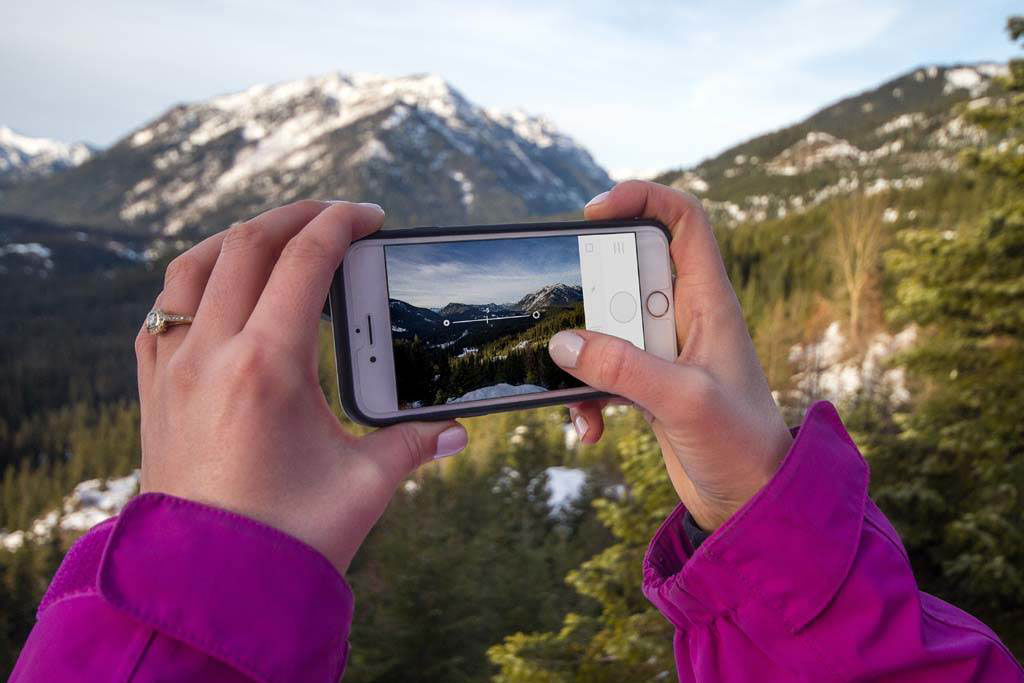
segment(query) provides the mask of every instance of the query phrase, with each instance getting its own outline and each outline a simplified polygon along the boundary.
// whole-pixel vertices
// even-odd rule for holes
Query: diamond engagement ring
[[[195,316],[189,315],[171,313],[158,309],[154,309],[146,316],[145,323],[146,330],[153,335],[159,335],[167,331],[168,328],[175,325],[184,325],[191,324]]]

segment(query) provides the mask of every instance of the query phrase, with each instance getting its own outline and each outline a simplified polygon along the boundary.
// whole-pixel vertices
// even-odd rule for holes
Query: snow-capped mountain
[[[389,226],[511,220],[577,210],[593,194],[608,188],[611,179],[586,151],[544,119],[521,112],[497,112],[478,107],[438,76],[423,75],[395,78],[358,74],[332,74],[272,85],[261,85],[203,102],[177,106],[130,134],[80,168],[19,187],[5,198],[10,210],[52,220],[149,233],[173,234],[192,229],[206,234],[275,205],[305,197],[342,198],[378,202],[387,209]]]
[[[583,289],[579,286],[573,286],[561,283],[550,285],[528,295],[519,301],[517,305],[520,309],[528,311],[545,310],[551,308],[559,308],[570,307],[579,302],[583,301]]]
[[[753,138],[693,167],[663,174],[655,179],[699,195],[719,223],[771,220],[818,205],[837,195],[864,188],[868,193],[919,188],[931,176],[957,170],[962,150],[985,141],[987,133],[970,122],[964,113],[1008,97],[1000,79],[1009,72],[1006,64],[982,63],[969,65],[920,67],[874,88],[827,106],[800,123]]]
[[[0,187],[51,174],[55,171],[79,165],[88,159],[94,152],[84,143],[66,143],[45,138],[35,138],[22,135],[5,126],[0,126]]]

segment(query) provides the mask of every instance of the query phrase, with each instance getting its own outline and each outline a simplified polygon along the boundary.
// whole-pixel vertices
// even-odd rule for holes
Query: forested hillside
[[[478,329],[458,338],[460,353],[453,353],[451,344],[431,345],[428,337],[415,336],[394,341],[395,363],[399,397],[410,404],[423,405],[443,404],[463,399],[467,394],[499,384],[518,386],[527,385],[553,390],[579,386],[579,382],[556,366],[547,353],[547,341],[557,331],[571,327],[585,327],[583,305],[581,301],[570,308],[557,308],[547,311],[538,322],[526,317],[527,323],[503,328],[500,321],[494,325],[498,330],[485,329],[485,325],[477,324]]]
[[[994,628],[1019,658],[1024,652],[1024,304],[1024,61],[1006,68],[924,67],[827,109],[794,127],[759,138],[692,169],[670,172],[662,180],[696,191],[714,212],[721,250],[773,389],[791,424],[812,400],[834,399],[872,467],[872,495],[900,531],[922,587],[970,611]],[[647,541],[675,501],[655,440],[636,411],[609,407],[607,436],[596,446],[580,446],[563,407],[467,419],[471,445],[463,455],[425,468],[406,483],[356,559],[348,576],[358,596],[348,680],[364,683],[447,681],[517,683],[601,683],[673,680],[670,626],[640,594],[640,563]],[[64,500],[80,481],[130,475],[139,462],[132,340],[159,287],[168,256],[186,245],[7,217],[0,218],[0,457],[4,466],[0,500],[0,670],[9,670],[33,621],[34,609],[57,563],[80,529],[67,521],[88,496]],[[522,349],[543,357],[541,325],[529,333],[481,350],[492,360]],[[321,342],[321,384],[340,415],[331,343],[325,326]],[[1009,24],[1014,41],[1024,33],[1024,20]]]

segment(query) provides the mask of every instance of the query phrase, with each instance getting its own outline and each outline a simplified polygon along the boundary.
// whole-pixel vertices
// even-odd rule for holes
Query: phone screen
[[[618,336],[644,349],[644,338],[635,232],[580,235],[561,235],[386,245],[384,249],[398,406],[399,410],[472,401],[582,386],[580,382],[556,366],[550,359],[546,346],[551,336],[562,329],[581,328]]]

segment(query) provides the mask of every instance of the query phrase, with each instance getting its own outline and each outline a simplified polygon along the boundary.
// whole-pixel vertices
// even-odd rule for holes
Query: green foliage
[[[12,669],[21,646],[35,622],[36,608],[63,556],[64,549],[57,540],[43,544],[28,544],[15,552],[0,551],[0,672],[8,672]]]
[[[537,681],[549,683],[594,683],[653,680],[673,676],[672,635],[670,626],[641,593],[641,563],[651,532],[678,502],[664,469],[659,448],[650,431],[635,423],[625,434],[610,434],[619,445],[621,467],[625,483],[623,496],[603,496],[594,501],[599,520],[612,532],[616,542],[584,563],[567,577],[567,581],[579,594],[590,598],[599,605],[599,612],[592,615],[575,611],[566,614],[558,631],[538,633],[515,633],[489,650],[488,655],[501,671],[493,680],[497,683],[523,683]]]
[[[1024,470],[1024,274],[1024,158],[1018,153],[1024,131],[1024,60],[1011,62],[1011,105],[990,107],[970,113],[977,123],[1012,134],[1003,145],[977,150],[967,158],[975,183],[1010,188],[992,208],[952,229],[946,226],[908,230],[899,235],[902,248],[889,253],[888,265],[899,282],[891,315],[895,321],[913,321],[923,326],[922,340],[904,360],[915,383],[918,397],[911,410],[894,415],[868,414],[860,425],[860,439],[873,464],[875,497],[901,531],[923,586],[997,626],[1018,653],[1024,646]]]
[[[590,514],[573,507],[553,514],[549,508],[546,470],[563,450],[563,410],[547,410],[483,418],[470,425],[471,432],[482,426],[492,434],[487,451],[471,439],[471,451],[449,462],[424,469],[398,493],[383,521],[375,528],[350,570],[349,578],[358,597],[349,679],[359,682],[484,681],[493,672],[483,652],[509,632],[556,627],[564,609],[590,608],[564,584],[565,573],[606,544],[606,535]]]

